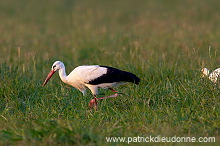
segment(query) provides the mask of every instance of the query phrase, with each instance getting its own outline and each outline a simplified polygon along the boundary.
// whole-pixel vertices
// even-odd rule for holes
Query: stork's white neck
[[[62,66],[59,70],[59,75],[62,81],[65,83],[67,82],[67,78],[65,68],[65,66]]]

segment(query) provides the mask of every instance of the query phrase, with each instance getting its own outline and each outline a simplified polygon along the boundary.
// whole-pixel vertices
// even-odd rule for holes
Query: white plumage
[[[87,82],[88,82],[96,78],[97,78],[102,75],[107,73],[107,68],[101,67],[98,65],[82,65],[84,66],[79,66],[74,69],[68,76],[70,78],[75,78],[80,80],[86,83]]]
[[[60,61],[56,61],[52,66],[52,68],[50,72],[45,80],[44,84],[41,86],[45,86],[46,84],[55,72],[58,71],[60,77],[63,82],[70,85],[79,90],[83,93],[83,96],[85,93],[87,88],[90,89],[95,99],[96,100],[91,100],[90,105],[91,106],[95,105],[96,107],[97,105],[97,100],[111,97],[115,97],[118,95],[116,91],[111,88],[116,87],[119,85],[124,84],[127,82],[131,82],[137,84],[140,82],[140,79],[135,75],[129,72],[119,70],[119,69],[114,68],[105,66],[93,65],[85,65],[76,67],[67,77],[64,64]],[[98,98],[96,98],[96,97],[98,93],[98,88],[110,89],[111,91],[116,92],[114,95],[106,97]]]
[[[207,76],[212,82],[217,83],[220,77],[220,68],[216,69],[211,73],[208,72],[210,71],[206,68],[204,68],[201,70],[203,74],[203,78],[205,76]]]
[[[87,88],[89,88],[93,94],[98,94],[96,87],[91,86],[88,84],[86,84],[90,82],[88,81],[91,81],[97,78],[103,74],[104,74],[108,71],[107,70],[106,68],[103,68],[97,65],[82,65],[84,66],[79,66],[74,69],[66,78],[66,83],[80,90],[83,94],[84,95]]]

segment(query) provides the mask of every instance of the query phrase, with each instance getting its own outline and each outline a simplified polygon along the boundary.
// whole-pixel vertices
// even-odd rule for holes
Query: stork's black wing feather
[[[120,82],[124,81],[125,82],[131,82],[137,84],[139,84],[140,80],[136,75],[129,72],[124,71],[111,67],[105,66],[101,66],[99,67],[103,67],[107,68],[107,72],[101,76],[95,79],[88,82],[88,84],[96,85],[98,84],[107,83]]]

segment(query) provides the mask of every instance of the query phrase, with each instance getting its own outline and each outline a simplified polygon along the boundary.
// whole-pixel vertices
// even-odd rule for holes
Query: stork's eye
[[[53,70],[56,66],[55,64],[53,67]]]

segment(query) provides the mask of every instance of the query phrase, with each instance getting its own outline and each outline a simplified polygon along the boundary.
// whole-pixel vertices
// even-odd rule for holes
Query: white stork
[[[200,71],[202,71],[203,75],[202,77],[207,76],[213,83],[217,83],[218,79],[220,76],[220,68],[216,69],[211,73],[209,75],[209,70],[206,68],[204,68]]]
[[[92,93],[94,98],[90,101],[89,106],[90,108],[94,105],[96,109],[97,105],[97,101],[103,99],[112,97],[116,97],[118,96],[118,92],[112,88],[114,87],[118,87],[116,86],[124,84],[127,82],[131,82],[137,84],[139,84],[140,80],[137,76],[129,72],[123,71],[112,67],[95,65],[85,65],[76,67],[69,75],[66,75],[65,67],[63,63],[60,61],[56,61],[52,66],[52,68],[45,80],[42,86],[43,88],[49,80],[56,71],[58,71],[60,77],[63,82],[70,85],[79,90],[83,93],[83,96],[85,93],[87,88],[91,90]],[[115,92],[115,94],[110,96],[105,97],[97,98],[98,92],[98,88],[109,89],[114,92]]]

